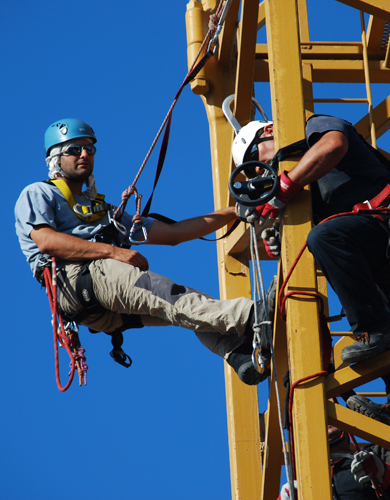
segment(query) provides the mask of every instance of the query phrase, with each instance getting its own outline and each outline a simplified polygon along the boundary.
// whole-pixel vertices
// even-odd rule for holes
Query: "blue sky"
[[[102,333],[93,336],[85,329],[80,330],[89,368],[87,387],[79,388],[76,380],[66,394],[56,388],[50,311],[46,296],[32,277],[15,237],[13,207],[24,185],[47,178],[42,136],[48,125],[61,118],[77,117],[90,123],[98,136],[95,170],[98,188],[112,204],[120,204],[121,192],[131,184],[187,72],[185,20],[186,1],[141,3],[116,0],[109,2],[85,0],[62,3],[45,0],[34,3],[23,1],[2,4],[0,33],[2,77],[0,84],[2,118],[3,210],[2,280],[3,286],[1,370],[3,408],[0,417],[2,451],[0,459],[1,497],[6,500],[68,498],[75,494],[87,500],[114,499],[230,499],[230,482],[223,361],[205,349],[191,332],[172,327],[161,329],[150,328],[126,333],[124,348],[134,360],[130,370],[115,364],[110,357],[110,339]],[[174,111],[169,150],[162,176],[151,209],[178,220],[214,210],[207,120],[202,101],[185,88]],[[151,269],[174,280],[219,297],[215,243],[196,241],[171,248],[149,246],[141,250],[149,261]],[[312,40],[340,40],[341,22],[343,41],[360,41],[360,24],[358,12],[335,1],[308,1]],[[317,97],[365,97],[364,86],[316,85]],[[367,112],[363,105],[335,106],[318,107],[316,111],[339,115],[354,122]],[[146,201],[153,185],[158,147],[137,186]],[[257,85],[257,96],[269,117],[271,114],[268,84]],[[259,387],[259,411],[266,410],[268,389],[266,383]],[[389,93],[381,86],[373,90],[376,105]],[[266,283],[275,271],[275,264],[264,265]],[[62,379],[66,380],[66,356],[61,357]],[[388,137],[379,142],[380,147],[390,149]],[[333,298],[331,305],[334,314],[339,313],[339,306]],[[131,199],[127,208],[132,212],[135,202]],[[346,325],[337,324],[336,330],[348,329]]]

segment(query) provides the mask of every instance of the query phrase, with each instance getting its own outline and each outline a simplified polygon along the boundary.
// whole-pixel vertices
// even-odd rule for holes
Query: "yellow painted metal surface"
[[[231,151],[233,132],[222,112],[222,101],[229,95],[235,92],[234,112],[242,126],[251,119],[251,98],[255,82],[269,82],[277,146],[282,147],[304,137],[304,121],[314,112],[316,103],[324,100],[322,95],[313,95],[313,82],[367,83],[367,94],[358,99],[347,95],[327,97],[328,102],[365,102],[371,106],[370,84],[390,82],[390,50],[383,43],[383,33],[390,16],[389,0],[339,0],[344,3],[372,14],[366,29],[362,27],[362,42],[324,42],[311,40],[306,0],[265,0],[260,3],[254,0],[233,0],[221,34],[217,53],[206,65],[192,84],[193,92],[200,95],[205,106],[209,124],[215,207],[219,208],[232,204],[227,187],[232,168]],[[354,341],[350,332],[333,332],[341,338],[334,346],[335,374],[319,376],[298,385],[295,391],[293,411],[294,443],[299,500],[327,500],[332,498],[330,483],[326,423],[337,425],[361,437],[390,448],[390,428],[356,413],[336,402],[341,394],[385,373],[390,362],[390,352],[352,367],[342,364],[341,349]],[[234,500],[277,500],[283,462],[282,443],[278,417],[274,366],[270,377],[268,407],[259,424],[257,389],[241,383],[232,369],[225,362],[226,395],[232,494]],[[285,389],[280,380],[289,367],[291,382],[322,371],[317,300],[296,296],[288,299],[286,324],[276,314],[273,335],[280,394],[283,403]],[[217,244],[221,299],[251,295],[247,229],[243,223],[235,233]],[[285,210],[281,261],[279,266],[278,288],[304,242],[312,226],[310,191],[306,189],[291,202]],[[189,67],[197,53],[207,31],[208,16],[217,9],[217,0],[192,1],[188,2],[186,19]],[[317,269],[310,253],[306,250],[289,282],[288,291],[317,291],[327,303],[326,280]],[[370,112],[355,125],[368,141],[374,129],[377,138],[390,128],[390,106],[389,97],[372,109],[370,126]],[[256,31],[265,26],[267,31],[267,44],[256,44]],[[279,168],[289,170],[296,164],[296,160],[282,162]],[[260,243],[261,260],[268,259]]]

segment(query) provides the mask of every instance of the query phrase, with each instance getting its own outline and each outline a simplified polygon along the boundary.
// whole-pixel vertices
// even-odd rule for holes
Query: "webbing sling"
[[[99,302],[94,292],[92,279],[89,268],[90,262],[86,262],[83,266],[76,280],[76,294],[83,307],[82,311],[78,311],[72,318],[66,318],[79,324],[89,316],[96,314],[104,315],[107,311]],[[110,353],[111,357],[118,363],[127,368],[131,366],[132,362],[131,358],[122,350],[123,338],[122,331],[132,328],[141,328],[144,326],[139,315],[133,314],[121,314],[123,325],[114,331],[105,333],[111,336],[111,340],[113,349]],[[89,329],[91,333],[98,333],[95,330]]]
[[[81,206],[77,204],[72,192],[66,182],[62,179],[56,179],[52,180],[44,181],[44,182],[55,185],[60,191],[77,217],[84,221],[92,222],[104,216],[108,211],[114,207],[110,204],[109,204],[104,201],[105,195],[101,194],[97,194],[94,201],[91,200],[91,206]],[[81,215],[75,211],[75,206],[78,205],[83,213],[86,214],[91,213],[94,214],[89,216],[85,215]]]

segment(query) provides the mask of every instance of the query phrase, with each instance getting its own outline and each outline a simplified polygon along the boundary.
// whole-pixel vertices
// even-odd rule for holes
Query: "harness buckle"
[[[90,205],[83,205],[76,203],[73,207],[73,211],[78,215],[84,218],[85,218],[89,217],[93,215],[92,210],[92,206]],[[83,208],[87,208],[89,211],[86,213],[85,214],[82,210]]]
[[[373,210],[373,208],[369,200],[367,200],[362,203],[368,205],[369,209],[372,210]]]

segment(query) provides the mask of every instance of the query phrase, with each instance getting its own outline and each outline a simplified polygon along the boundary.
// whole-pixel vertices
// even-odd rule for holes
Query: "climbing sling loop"
[[[68,323],[65,327],[61,316],[58,312],[57,295],[57,276],[56,263],[54,258],[52,258],[51,272],[47,265],[44,269],[44,281],[48,297],[52,315],[52,320],[54,340],[55,356],[55,362],[56,378],[58,389],[63,392],[69,388],[73,380],[76,366],[77,367],[80,385],[87,383],[87,373],[88,367],[86,364],[85,351],[81,346],[78,336],[78,332],[77,325]],[[59,361],[58,344],[67,350],[70,360],[70,367],[69,380],[65,386],[61,385],[59,369]]]
[[[120,222],[129,199],[135,192],[136,198],[136,214],[133,219],[132,235],[135,231],[135,226],[142,225],[141,211],[141,198],[136,189],[136,184],[163,130],[165,129],[161,145],[152,192],[142,212],[142,216],[148,217],[153,197],[163,166],[168,146],[171,123],[173,110],[177,102],[184,87],[193,80],[206,63],[216,52],[218,45],[218,38],[232,0],[222,0],[219,5],[215,13],[210,16],[209,29],[203,41],[191,67],[181,86],[175,96],[170,108],[133,182],[122,194],[122,201],[114,213],[114,219]],[[146,229],[143,226],[144,240],[140,241],[132,241],[132,244],[141,244],[147,241]]]

